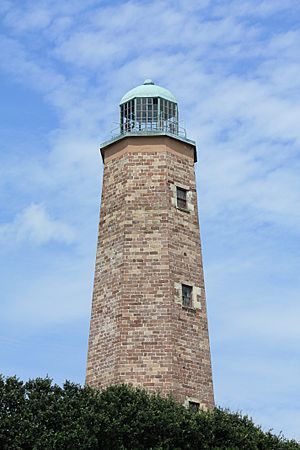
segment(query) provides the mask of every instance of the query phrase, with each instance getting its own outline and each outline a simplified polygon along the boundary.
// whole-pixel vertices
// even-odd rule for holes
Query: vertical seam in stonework
[[[116,321],[117,329],[117,340],[118,344],[116,364],[116,377],[119,384],[120,382],[120,375],[121,371],[120,358],[122,350],[121,347],[122,324],[123,316],[124,302],[123,298],[124,288],[124,283],[125,261],[125,239],[126,235],[125,226],[127,215],[128,208],[124,207],[125,210],[123,214],[123,225],[122,223],[123,230],[122,253],[121,275],[120,279],[121,283],[120,295],[120,299],[117,312],[118,316]],[[125,189],[123,190],[121,198],[123,202],[123,205],[125,205],[125,200],[128,187],[127,183],[128,179],[128,152],[126,152],[119,158],[124,160],[124,167],[122,168],[124,175],[126,179]]]
[[[167,171],[166,176],[166,187],[168,198],[168,216],[167,231],[168,253],[169,281],[170,300],[171,316],[171,338],[172,342],[171,363],[171,375],[172,373],[171,382],[171,392],[174,396],[174,388],[175,390],[174,381],[175,372],[174,367],[175,363],[174,361],[176,349],[175,340],[175,322],[176,324],[175,306],[173,296],[173,286],[174,282],[173,277],[171,271],[171,250],[170,246],[171,242],[171,231],[170,229],[172,221],[170,219],[173,213],[173,206],[171,200],[171,195],[169,183],[170,171],[170,165],[171,163],[170,158],[170,154],[166,149],[165,155],[166,161],[166,167]]]

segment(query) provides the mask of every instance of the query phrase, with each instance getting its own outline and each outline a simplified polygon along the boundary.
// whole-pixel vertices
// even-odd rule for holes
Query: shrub
[[[212,411],[200,411],[195,413],[178,404],[172,398],[162,398],[158,395],[148,394],[145,390],[132,388],[126,385],[112,386],[102,391],[68,382],[62,387],[52,383],[50,378],[38,378],[24,383],[14,377],[0,377],[0,450],[7,450],[139,450],[232,449],[266,449],[271,450],[300,449],[298,442],[286,440],[269,432],[264,432],[246,416],[217,408]]]

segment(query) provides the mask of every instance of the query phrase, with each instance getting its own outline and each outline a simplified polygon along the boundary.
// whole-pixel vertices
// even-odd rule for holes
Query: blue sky
[[[0,85],[1,91],[0,114],[0,246],[1,263],[0,370],[6,375],[16,374],[23,379],[49,374],[59,384],[66,378],[83,384],[85,369],[102,174],[102,165],[98,150],[100,143],[108,138],[118,119],[118,102],[125,92],[149,78],[172,91],[178,99],[181,119],[185,121],[189,137],[197,141],[198,161],[196,168],[216,403],[249,414],[265,428],[299,439],[300,407],[300,350],[300,278],[300,177],[300,100],[300,4],[298,0],[214,0],[116,1],[38,0],[34,2],[2,0],[0,6]]]

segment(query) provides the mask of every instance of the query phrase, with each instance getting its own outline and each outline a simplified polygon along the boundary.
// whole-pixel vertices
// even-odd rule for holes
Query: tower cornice
[[[129,146],[131,152],[167,151],[176,153],[193,159],[195,164],[197,161],[197,154],[195,141],[176,135],[167,132],[163,133],[137,133],[127,132],[101,144],[100,150],[103,162],[117,156],[121,152],[125,153]]]

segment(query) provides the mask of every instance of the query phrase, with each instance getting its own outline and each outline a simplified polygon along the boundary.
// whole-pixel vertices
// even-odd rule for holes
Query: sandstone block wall
[[[182,403],[190,399],[208,407],[214,406],[204,283],[201,252],[194,167],[194,147],[174,139],[160,136],[127,138],[110,146],[104,153],[104,171],[98,243],[96,263],[86,382],[94,386],[104,387],[110,384],[124,382],[143,387],[151,391],[158,391],[165,395],[170,393]],[[191,308],[182,306],[181,284],[187,284],[193,287],[193,299]],[[187,190],[187,210],[176,208],[176,185]]]

